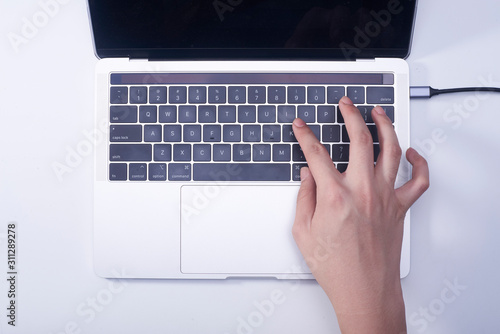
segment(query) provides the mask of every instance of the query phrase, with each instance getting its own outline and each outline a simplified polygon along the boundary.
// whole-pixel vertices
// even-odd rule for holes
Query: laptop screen
[[[123,57],[161,59],[347,59],[382,57],[407,57],[409,50],[417,0],[201,0],[88,0],[96,49],[98,57]]]

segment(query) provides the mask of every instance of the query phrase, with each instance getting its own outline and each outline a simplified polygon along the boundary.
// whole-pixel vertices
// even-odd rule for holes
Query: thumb
[[[315,210],[316,206],[316,184],[314,179],[308,167],[303,167],[300,172],[301,172],[301,185],[298,194],[297,198],[296,213],[294,225],[293,230],[294,237],[297,238],[297,236],[302,234],[302,231],[309,229]]]

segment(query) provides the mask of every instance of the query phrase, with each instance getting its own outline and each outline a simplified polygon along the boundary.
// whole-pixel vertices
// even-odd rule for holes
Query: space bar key
[[[283,181],[290,181],[291,177],[291,168],[290,164],[258,163],[194,163],[193,168],[193,180],[198,181]]]

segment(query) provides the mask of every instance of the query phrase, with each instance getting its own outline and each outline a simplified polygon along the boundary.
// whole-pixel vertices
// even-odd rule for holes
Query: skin
[[[296,215],[292,231],[294,238],[312,273],[329,298],[335,310],[341,331],[345,334],[354,333],[406,333],[405,309],[400,280],[400,259],[405,215],[410,206],[429,188],[429,173],[426,160],[410,147],[406,153],[406,158],[413,165],[412,179],[400,188],[394,189],[399,164],[402,153],[392,124],[381,107],[374,108],[372,114],[378,133],[380,144],[380,154],[374,167],[373,144],[372,137],[358,110],[349,98],[345,97],[338,104],[345,121],[350,140],[350,155],[348,169],[343,174],[337,171],[327,151],[303,121],[297,118],[293,124],[293,131],[305,155],[309,167],[301,170],[301,186],[298,194]]]

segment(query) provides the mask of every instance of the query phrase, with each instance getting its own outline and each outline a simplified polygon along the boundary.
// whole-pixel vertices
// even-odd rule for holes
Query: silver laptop
[[[89,10],[98,64],[96,70],[96,128],[106,132],[107,141],[96,143],[94,189],[94,269],[100,277],[114,277],[117,271],[130,278],[221,279],[232,277],[269,277],[281,279],[308,279],[313,278],[292,237],[291,230],[294,221],[296,197],[300,183],[300,168],[307,164],[291,128],[292,119],[299,117],[305,120],[329,153],[338,169],[344,172],[348,165],[349,139],[337,104],[342,95],[348,95],[358,107],[374,137],[375,157],[379,151],[377,133],[369,112],[374,105],[381,105],[392,119],[403,151],[409,147],[409,69],[404,59],[409,53],[416,3],[411,0],[367,1],[261,1],[239,0],[191,1],[89,0]],[[401,277],[407,276],[410,268],[410,221],[407,214],[401,260]],[[403,157],[396,187],[406,182],[411,174],[408,162]]]

